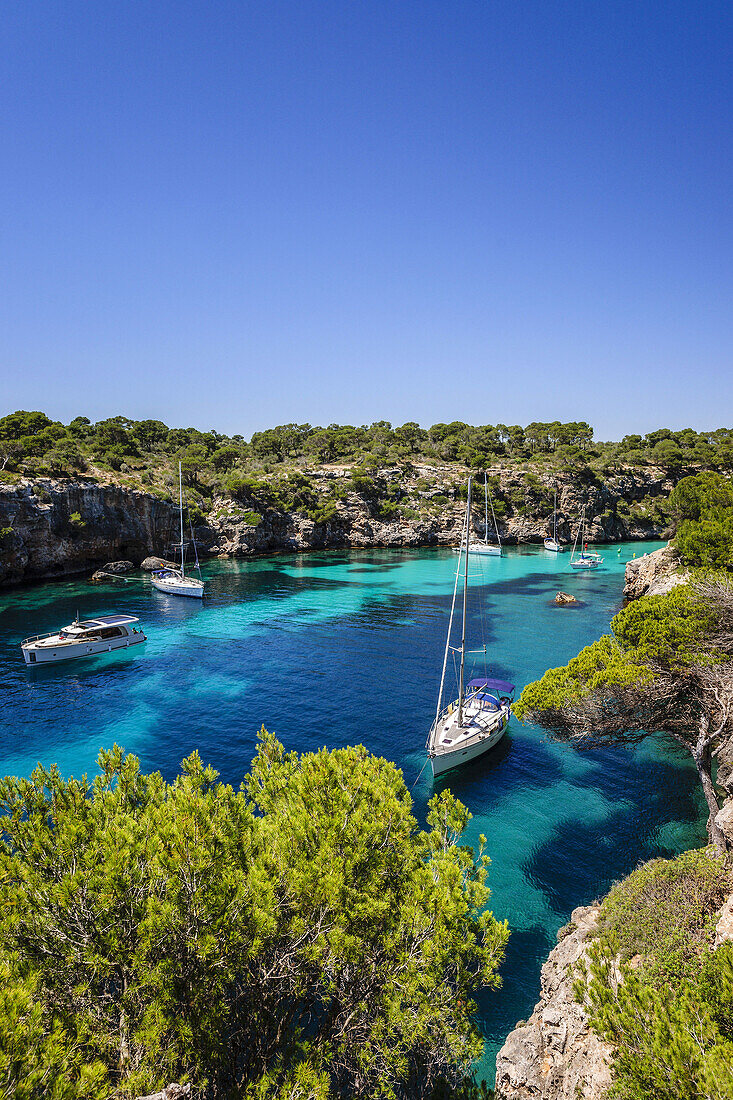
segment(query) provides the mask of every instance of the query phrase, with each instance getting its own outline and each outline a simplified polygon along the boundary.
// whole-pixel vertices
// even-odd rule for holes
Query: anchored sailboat
[[[582,569],[589,570],[594,569],[602,564],[603,558],[596,552],[587,550],[587,541],[585,541],[585,507],[583,507],[570,562],[570,566],[575,569]],[[582,548],[580,554],[576,557],[576,551],[579,540]]]
[[[559,543],[557,536],[557,490],[555,490],[554,499],[554,509],[553,532],[553,536],[544,539],[544,549],[554,552],[563,552],[564,548],[562,544]]]
[[[514,686],[507,682],[485,678],[475,678],[465,684],[466,628],[468,588],[468,561],[470,552],[471,479],[469,479],[463,543],[461,549],[463,564],[463,587],[462,628],[460,649],[450,644],[455,611],[461,560],[457,568],[435,720],[428,735],[427,748],[434,777],[456,766],[478,758],[495,746],[504,734],[511,710]],[[449,650],[460,653],[459,698],[443,709],[443,695]]]
[[[488,490],[487,477],[486,473],[484,478],[485,500],[484,536],[483,540],[476,540],[470,545],[469,553],[477,555],[502,556],[501,539],[492,502]],[[488,542],[488,512],[490,506],[492,519],[497,539],[497,545]],[[462,553],[464,549],[464,543],[459,547],[455,547],[453,552]]]
[[[151,574],[151,581],[154,587],[164,593],[197,598],[202,598],[204,594],[204,581],[185,575],[185,558],[183,512],[182,473],[181,465],[179,461],[179,492],[181,569],[168,568],[156,571]],[[198,569],[198,559],[192,533],[192,539],[196,556],[196,565]]]

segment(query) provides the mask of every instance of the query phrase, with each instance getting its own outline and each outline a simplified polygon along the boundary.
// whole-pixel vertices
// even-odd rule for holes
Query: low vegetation
[[[288,752],[263,729],[256,759],[239,792],[226,785],[194,753],[172,783],[140,772],[137,760],[118,749],[100,754],[101,773],[91,785],[39,768],[30,780],[9,778],[0,781],[0,885],[0,1095],[17,1100],[126,1098],[153,1091],[172,1081],[192,1081],[197,1098],[326,1099],[338,1097],[390,1098],[478,1096],[467,1075],[483,1044],[475,1022],[477,989],[495,987],[509,929],[488,911],[487,858],[458,843],[470,815],[447,791],[430,801],[426,830],[419,829],[400,771],[360,747],[302,755]]]
[[[601,907],[598,938],[591,948],[589,965],[585,967],[576,984],[576,996],[588,1006],[592,1026],[602,1038],[614,1044],[614,1082],[609,1095],[617,1100],[730,1100],[733,1096],[733,943],[714,946],[717,913],[732,884],[722,861],[708,850],[686,852],[676,860],[655,860],[641,867],[613,889]]]
[[[260,516],[272,511],[297,513],[319,525],[337,520],[342,504],[357,495],[376,520],[431,521],[465,494],[466,473],[501,468],[503,477],[488,477],[497,519],[552,514],[554,484],[562,480],[574,484],[581,498],[602,490],[614,475],[621,479],[596,518],[634,524],[642,530],[666,530],[674,518],[665,492],[658,483],[643,499],[624,499],[623,474],[646,469],[653,482],[676,481],[698,475],[723,476],[733,468],[733,429],[720,429],[705,433],[664,429],[610,443],[594,441],[592,428],[585,422],[473,426],[460,421],[423,428],[413,422],[394,427],[384,420],[367,426],[289,424],[254,433],[250,439],[191,428],[170,428],[158,419],[137,421],[119,416],[93,423],[81,416],[64,425],[39,412],[18,411],[0,418],[0,481],[12,483],[22,478],[89,479],[147,491],[168,500],[176,495],[180,461],[194,520],[201,523],[218,500],[229,498],[241,511]],[[716,559],[729,553],[733,523],[709,517],[708,543],[717,541]],[[675,507],[685,524],[687,503],[681,494]],[[702,556],[685,533],[685,549],[693,558]]]

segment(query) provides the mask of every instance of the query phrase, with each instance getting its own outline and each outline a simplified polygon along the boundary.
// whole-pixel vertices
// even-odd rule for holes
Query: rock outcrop
[[[180,563],[175,563],[158,556],[152,555],[145,558],[140,564],[140,568],[146,572],[151,572],[162,569],[169,568],[175,569],[179,567]]]
[[[636,599],[646,595],[657,595],[666,593],[678,585],[686,582],[687,574],[682,567],[677,551],[671,545],[651,553],[642,555],[629,561],[626,565],[624,595],[625,599]]]
[[[584,1008],[576,1002],[573,991],[574,969],[586,953],[597,924],[600,906],[596,905],[574,909],[568,932],[550,954],[541,971],[541,997],[530,1019],[511,1032],[497,1057],[496,1100],[600,1100],[611,1083],[610,1062],[613,1048],[600,1040],[590,1028]]]
[[[571,594],[559,591],[554,598],[554,602],[559,606],[576,604],[579,601]]]
[[[109,562],[104,565],[102,571],[113,574],[121,574],[126,573],[134,569],[134,565],[132,561],[122,560],[123,561]]]
[[[89,482],[43,480],[12,486],[0,486],[0,585],[83,573],[106,562],[104,569],[111,572],[109,563],[124,559],[132,567],[153,550],[163,549],[176,539],[178,512],[176,507],[149,494],[114,485],[104,486]]]

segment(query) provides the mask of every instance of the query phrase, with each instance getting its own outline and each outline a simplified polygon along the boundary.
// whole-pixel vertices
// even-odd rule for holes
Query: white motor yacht
[[[158,590],[165,593],[181,596],[200,598],[204,597],[204,582],[200,579],[185,575],[185,562],[183,516],[182,468],[179,462],[179,499],[180,521],[180,540],[181,562],[180,569],[169,567],[154,571],[151,575],[151,583]],[[196,551],[195,542],[192,538],[195,553]],[[196,553],[196,564],[198,567],[198,559]]]
[[[427,749],[434,776],[479,757],[495,746],[503,736],[510,716],[514,685],[503,681],[484,678],[473,679],[464,685],[466,641],[466,610],[468,590],[468,560],[472,549],[470,537],[471,483],[469,478],[467,507],[461,551],[463,558],[463,600],[460,657],[459,696],[444,709],[442,703],[449,652],[459,648],[451,645],[451,636],[460,570],[460,560],[457,568],[436,715],[428,736]]]
[[[29,637],[22,642],[21,647],[26,665],[55,662],[105,653],[139,644],[147,640],[144,631],[132,625],[139,622],[138,617],[122,614],[111,614],[73,623],[55,632]]]

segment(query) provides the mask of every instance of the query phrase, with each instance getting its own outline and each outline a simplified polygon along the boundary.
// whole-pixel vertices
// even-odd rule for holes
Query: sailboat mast
[[[557,545],[557,491],[555,488],[554,501],[554,540]]]
[[[578,529],[576,535],[575,541],[571,555],[571,564],[574,559],[578,542],[579,537],[580,537],[584,522],[585,510],[585,506],[583,506],[579,523]]]
[[[484,541],[488,543],[488,492],[487,475],[487,471],[485,471],[485,516],[484,537]]]
[[[181,543],[180,547],[181,553],[181,572],[182,576],[185,575],[184,562],[184,542],[183,519],[182,479],[182,469],[181,462],[179,462],[179,498],[180,520],[180,539]]]
[[[467,603],[468,570],[470,531],[471,503],[471,480],[469,476],[468,485],[465,550],[464,567],[464,583],[462,617],[461,655],[460,666],[459,697],[458,723],[459,729],[463,724],[464,682],[465,656],[466,631]]]

